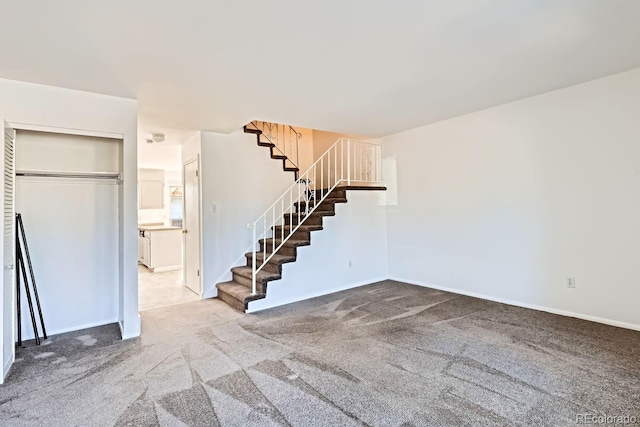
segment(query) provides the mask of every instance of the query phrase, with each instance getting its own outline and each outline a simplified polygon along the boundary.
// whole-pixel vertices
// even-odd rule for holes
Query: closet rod
[[[44,177],[67,178],[92,179],[114,179],[118,180],[122,178],[119,173],[98,172],[66,172],[44,171],[16,171],[15,176],[36,177]]]

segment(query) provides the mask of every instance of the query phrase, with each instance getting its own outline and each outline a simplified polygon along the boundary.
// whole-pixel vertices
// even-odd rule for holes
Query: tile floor
[[[187,288],[182,285],[182,270],[152,273],[149,269],[142,265],[138,265],[139,303],[139,311],[142,311],[200,300],[199,296]]]

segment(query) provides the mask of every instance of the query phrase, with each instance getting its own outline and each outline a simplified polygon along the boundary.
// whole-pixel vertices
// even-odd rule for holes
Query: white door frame
[[[15,360],[15,344],[16,288],[16,281],[15,268],[16,264],[15,253],[15,247],[10,248],[6,248],[3,241],[2,259],[3,267],[2,288],[1,292],[3,293],[2,304],[0,304],[0,325],[2,325],[0,340],[1,343],[0,348],[2,364],[2,374],[0,378],[0,384],[2,384]],[[4,171],[4,163],[6,162],[5,141],[5,136],[9,136],[14,145],[13,149],[15,154],[15,129],[6,120],[3,125],[3,173]],[[11,308],[5,313],[4,308],[7,302],[4,294],[8,284],[11,288]],[[12,210],[15,214],[15,175],[13,175],[13,186],[12,201],[13,205]],[[5,342],[5,329],[10,325],[11,329],[11,338],[9,342]],[[5,265],[7,255],[3,251],[7,249],[11,250],[11,264]],[[14,217],[10,219],[11,225],[11,229],[15,234],[15,228]],[[6,360],[6,348],[11,346],[11,353]],[[8,326],[5,322],[7,315],[12,316]],[[10,284],[5,281],[7,274],[10,274]],[[12,235],[12,239],[15,243],[15,235]],[[14,153],[13,164],[15,166],[15,155]],[[4,180],[3,182],[3,195],[4,193]]]
[[[198,295],[202,298],[203,294],[203,271],[202,267],[203,263],[202,244],[202,196],[200,155],[196,155],[195,157],[183,162],[182,172],[183,192],[183,261],[183,276],[182,278],[183,286],[186,286],[186,276],[187,272],[186,255],[186,235],[184,232],[184,228],[186,224],[186,190],[185,167],[189,164],[196,162],[198,174],[197,186],[198,200],[197,214],[198,220],[198,227],[199,231],[198,235],[199,257],[198,261],[199,269],[198,281],[199,289]]]

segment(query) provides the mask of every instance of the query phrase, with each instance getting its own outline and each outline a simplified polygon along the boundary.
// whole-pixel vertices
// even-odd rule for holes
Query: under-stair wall
[[[201,132],[201,165],[202,223],[203,243],[202,251],[203,297],[208,298],[217,296],[216,283],[232,276],[228,269],[245,253],[252,243],[252,236],[247,224],[253,221],[279,196],[294,182],[293,175],[282,170],[282,163],[271,159],[267,150],[257,145],[255,136],[239,130],[231,134],[223,134],[208,132]]]
[[[386,210],[384,205],[385,191],[347,191],[348,203],[336,203],[335,216],[327,216],[323,218],[323,231],[311,231],[311,245],[298,247],[296,262],[284,264],[282,278],[269,284],[266,298],[248,303],[248,311],[256,311],[335,292],[386,279],[388,276],[386,234]]]

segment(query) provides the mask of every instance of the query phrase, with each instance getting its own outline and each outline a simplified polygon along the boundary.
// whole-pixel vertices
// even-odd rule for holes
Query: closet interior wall
[[[35,273],[47,330],[50,335],[105,324],[118,322],[119,272],[119,235],[118,194],[120,182],[116,177],[122,170],[123,140],[73,135],[17,130],[15,141],[15,210],[22,214]],[[33,338],[33,332],[28,319],[28,310],[22,309],[23,339]],[[21,176],[27,170],[30,176]]]

